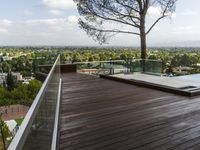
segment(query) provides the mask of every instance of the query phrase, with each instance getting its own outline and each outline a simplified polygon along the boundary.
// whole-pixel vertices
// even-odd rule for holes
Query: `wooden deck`
[[[62,75],[63,82],[61,108],[61,121],[59,145],[60,150],[132,150],[130,149],[139,150],[168,150],[182,150],[186,149],[191,150],[200,150],[200,97],[195,97],[191,98],[159,91],[118,82],[99,78],[93,76],[71,73]]]

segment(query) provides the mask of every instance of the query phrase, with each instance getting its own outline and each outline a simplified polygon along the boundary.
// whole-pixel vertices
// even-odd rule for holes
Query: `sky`
[[[17,46],[30,45],[34,46],[41,45],[64,46],[98,46],[99,44],[86,34],[79,26],[77,22],[79,17],[76,6],[72,0],[0,0],[1,3],[0,8],[0,46]],[[148,46],[189,46],[192,44],[200,46],[200,0],[178,0],[176,7],[176,12],[169,18],[160,21],[148,36],[147,39]],[[139,37],[135,35],[119,34],[110,39],[108,44],[103,46],[139,46],[140,42]],[[153,19],[157,17],[159,10],[152,7],[149,11],[147,24],[147,28]]]

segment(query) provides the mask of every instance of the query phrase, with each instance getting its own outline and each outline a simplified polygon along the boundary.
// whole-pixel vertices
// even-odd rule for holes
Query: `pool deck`
[[[138,73],[134,73],[132,74],[119,74],[113,75],[111,76],[116,77],[124,79],[132,79],[140,81],[142,81],[150,83],[157,84],[170,87],[176,88],[180,88],[188,86],[194,86],[198,88],[200,88],[200,79],[195,81],[188,77],[189,78],[178,77],[174,77],[158,76],[153,75]]]

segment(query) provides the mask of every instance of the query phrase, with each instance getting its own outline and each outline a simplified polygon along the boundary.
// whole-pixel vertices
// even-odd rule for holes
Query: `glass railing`
[[[54,53],[35,53],[35,55],[33,59],[33,73],[40,72],[46,73],[48,74],[54,63],[58,55]]]
[[[57,132],[58,122],[59,109],[60,97],[60,88],[61,84],[60,75],[60,56],[58,56],[46,79],[41,88],[33,103],[24,119],[24,120],[17,133],[8,148],[8,150],[43,150],[56,149]]]
[[[77,70],[79,73],[92,74],[96,75],[103,74],[112,74],[121,73],[125,72],[124,73],[128,71],[127,64],[127,62],[123,60],[115,60],[111,61],[113,60],[109,61],[102,61],[86,62],[79,62],[73,63],[77,65]]]
[[[159,75],[161,75],[163,71],[162,67],[163,65],[161,60],[157,60],[147,59],[146,60],[142,59],[135,59],[131,61],[131,72],[140,72],[148,74]]]
[[[98,75],[102,74],[107,75],[117,74],[124,73],[130,73],[139,72],[148,74],[161,75],[162,73],[162,61],[158,60],[154,60],[148,59],[145,60],[141,59],[135,59],[131,60],[127,60],[129,61],[121,60],[102,61],[88,62],[79,62],[73,63],[77,65],[77,71],[80,73],[91,74]]]

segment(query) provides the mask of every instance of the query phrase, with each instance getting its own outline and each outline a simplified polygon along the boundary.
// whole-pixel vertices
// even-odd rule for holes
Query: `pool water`
[[[176,77],[175,78],[186,80],[188,80],[196,82],[200,82],[200,74],[191,74],[193,75],[188,75]]]

